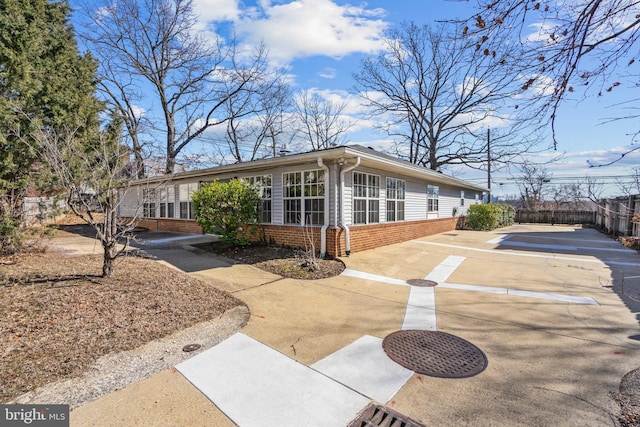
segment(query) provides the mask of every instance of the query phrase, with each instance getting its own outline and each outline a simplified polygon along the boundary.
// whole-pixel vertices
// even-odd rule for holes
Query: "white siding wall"
[[[441,185],[439,188],[439,218],[449,218],[453,216],[454,208],[458,214],[460,210],[460,189]]]
[[[471,204],[482,202],[481,193],[466,189],[464,206],[460,206],[460,196],[461,188],[437,184],[439,188],[439,210],[437,215],[433,213],[427,217],[427,203],[426,186],[431,183],[410,178],[397,174],[389,174],[375,169],[360,167],[345,174],[343,202],[345,225],[353,225],[352,200],[352,192],[353,172],[360,172],[379,176],[380,180],[380,223],[386,222],[386,178],[393,178],[405,180],[405,221],[423,220],[429,218],[450,218],[456,208],[456,215],[464,215]],[[179,185],[193,183],[212,181],[216,179],[224,180],[229,179],[271,174],[272,178],[272,224],[279,225],[284,224],[283,205],[282,173],[297,172],[322,169],[313,161],[307,164],[275,168],[268,170],[223,174],[214,176],[194,179],[177,180],[170,183],[174,188],[174,218],[180,218],[180,196]],[[329,195],[328,205],[329,213],[329,222],[333,226],[336,219],[340,222],[338,193],[340,189],[338,181],[339,177],[339,171],[336,165],[331,164],[329,174],[332,182],[326,182],[325,190]],[[119,214],[121,216],[133,216],[142,213],[143,186],[130,188],[124,195]],[[159,195],[159,188],[169,186],[166,184],[153,186]]]
[[[422,220],[428,219],[427,218],[426,182],[411,181],[407,180],[406,183],[405,210],[405,220],[409,221]]]
[[[142,211],[142,186],[133,186],[124,190],[120,190],[120,204],[118,210],[118,215],[124,217],[135,217],[141,215]]]
[[[457,216],[464,215],[471,204],[482,203],[482,193],[468,189],[464,190],[464,207],[460,204],[462,188],[436,184],[439,188],[439,207],[438,214],[433,213],[427,216],[427,197],[426,192],[427,184],[433,184],[426,181],[420,181],[397,174],[389,174],[369,168],[358,168],[345,175],[345,222],[348,226],[353,224],[352,205],[352,195],[351,188],[353,180],[353,172],[361,172],[380,176],[380,223],[386,222],[386,178],[395,178],[405,180],[405,221],[412,221],[439,218],[448,218],[454,216],[454,208]],[[476,194],[479,195],[476,201]]]

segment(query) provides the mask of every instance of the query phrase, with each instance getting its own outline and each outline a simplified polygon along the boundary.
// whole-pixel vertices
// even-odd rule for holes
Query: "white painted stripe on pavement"
[[[576,251],[580,250],[589,251],[601,251],[630,253],[632,249],[626,248],[604,248],[596,247],[574,246],[556,245],[540,244],[525,242],[511,241],[500,243],[505,246],[522,247],[535,248],[555,250],[561,250]]]
[[[237,333],[221,343],[176,366],[181,373],[235,423],[241,427],[323,426],[330,427],[346,425],[371,401],[359,393],[298,362],[242,333]]]
[[[440,283],[445,281],[458,267],[465,259],[465,257],[457,256],[448,256],[445,260],[435,267],[425,278],[425,280],[431,280]]]
[[[491,287],[473,285],[446,283],[444,283],[438,286],[442,288],[461,290],[499,294],[506,295],[541,299],[587,305],[599,305],[593,298],[587,297],[571,296],[558,294],[521,290],[505,288]]]
[[[461,246],[442,243],[422,241],[418,240],[413,241],[422,244],[446,247],[464,250],[498,254],[514,256],[529,257],[548,259],[553,259],[569,261],[575,261],[589,263],[599,263],[609,265],[635,266],[640,267],[640,263],[627,262],[623,262],[608,260],[591,259],[587,258],[567,257],[552,255],[532,254],[528,253],[510,252],[492,249],[484,249]]]
[[[383,339],[371,336],[365,335],[351,344],[315,363],[310,367],[322,373],[378,402],[385,403],[391,399],[414,373],[391,360],[386,354],[382,346]]]
[[[486,243],[497,244],[501,244],[505,241],[512,237],[512,235],[511,234],[507,234],[505,235],[501,235],[497,237],[486,242]]]
[[[342,276],[353,277],[368,280],[391,284],[398,285],[408,286],[407,281],[387,277],[370,273],[368,273],[350,269],[345,269],[341,274]]]
[[[557,250],[568,251],[577,251],[578,248],[576,246],[562,245],[553,245],[538,243],[533,243],[513,241],[509,241],[505,242],[502,242],[501,245],[516,247],[521,247],[541,249]]]
[[[468,291],[481,292],[508,295],[508,289],[506,288],[493,287],[473,285],[461,284],[446,283],[442,283],[437,287],[448,289],[452,289]]]
[[[600,306],[596,301],[589,297],[583,297],[564,295],[548,293],[520,290],[508,289],[508,295],[520,296],[525,297],[542,299],[556,301],[571,303],[576,304],[593,305]]]
[[[437,323],[435,301],[435,291],[433,287],[411,287],[404,319],[402,327],[402,330],[437,330]]]

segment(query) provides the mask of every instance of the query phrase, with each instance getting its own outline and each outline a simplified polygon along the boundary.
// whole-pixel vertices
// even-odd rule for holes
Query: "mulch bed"
[[[243,263],[253,265],[258,268],[284,277],[296,279],[309,280],[331,277],[338,275],[346,268],[341,261],[336,259],[324,259],[317,257],[311,261],[307,251],[285,247],[261,245],[237,246],[231,246],[222,242],[213,242],[197,245],[199,248]]]
[[[53,381],[79,376],[103,355],[128,350],[202,322],[215,319],[227,310],[244,303],[232,296],[187,275],[153,261],[130,256],[118,259],[115,278],[105,279],[100,277],[102,262],[101,256],[72,256],[53,251],[40,251],[0,257],[0,402],[7,402],[24,393]]]

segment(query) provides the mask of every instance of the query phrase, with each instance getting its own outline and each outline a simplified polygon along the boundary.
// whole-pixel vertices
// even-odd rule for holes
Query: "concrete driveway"
[[[489,232],[455,231],[354,254],[343,260],[348,270],[341,276],[313,281],[284,279],[245,265],[234,264],[189,246],[190,241],[170,240],[149,233],[147,251],[179,266],[193,275],[242,299],[251,309],[251,319],[241,333],[197,355],[177,367],[78,408],[71,413],[71,425],[328,425],[345,425],[369,401],[377,401],[425,425],[529,426],[534,425],[591,426],[613,425],[619,408],[612,398],[624,373],[639,367],[640,256],[594,230],[570,227],[520,225]],[[386,335],[402,329],[441,330],[470,341],[485,353],[489,364],[481,374],[465,379],[437,378],[412,373],[387,361],[379,344]],[[418,288],[407,285],[406,280],[427,278],[439,283],[435,288]]]

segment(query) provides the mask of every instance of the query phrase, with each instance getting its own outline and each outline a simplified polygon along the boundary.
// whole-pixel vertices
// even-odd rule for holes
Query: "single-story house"
[[[179,173],[134,181],[132,187],[123,195],[119,213],[121,217],[140,217],[139,225],[154,230],[201,233],[202,230],[194,220],[190,195],[203,184],[215,180],[243,179],[257,188],[262,197],[260,212],[260,224],[254,239],[279,245],[305,248],[305,234],[312,233],[315,246],[323,256],[343,256],[355,252],[455,229],[459,217],[465,215],[469,205],[481,203],[486,188],[412,164],[360,145],[348,145],[315,151]]]

